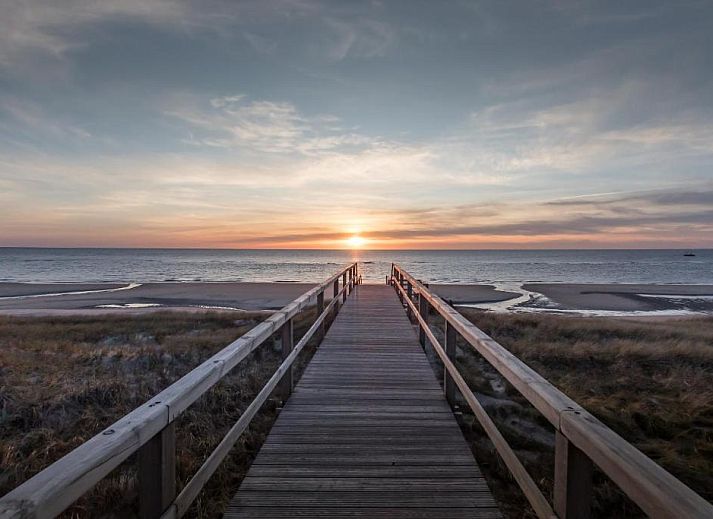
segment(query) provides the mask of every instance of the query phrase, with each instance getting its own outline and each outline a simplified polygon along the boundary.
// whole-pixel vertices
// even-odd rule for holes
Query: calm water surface
[[[424,281],[445,283],[519,283],[531,281],[575,283],[662,283],[713,284],[713,249],[689,251],[677,250],[600,250],[478,251],[326,251],[304,250],[199,250],[153,249],[64,249],[0,248],[0,282],[98,282],[111,281],[134,282],[191,281],[320,281],[350,261],[360,260],[365,281],[380,282],[389,271],[392,262],[396,262]],[[695,253],[694,257],[683,256],[687,252]]]

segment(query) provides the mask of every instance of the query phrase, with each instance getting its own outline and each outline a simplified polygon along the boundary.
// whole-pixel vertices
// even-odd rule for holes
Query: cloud
[[[383,57],[395,43],[397,38],[395,29],[389,24],[382,21],[361,17],[356,18],[352,17],[340,19],[332,17],[326,17],[322,20],[329,30],[326,37],[328,41],[325,47],[329,58],[336,61],[341,61],[348,57],[355,58],[368,58]]]
[[[291,102],[258,100],[248,101],[244,95],[233,95],[211,99],[207,105],[195,99],[180,99],[164,112],[192,126],[189,143],[199,145],[223,148],[239,148],[268,153],[295,153],[303,155],[315,155],[331,150],[362,147],[375,140],[354,132],[346,132],[337,126],[338,118],[331,116],[319,116],[309,117],[299,112]]]
[[[31,139],[45,135],[65,141],[70,140],[84,140],[92,137],[90,132],[78,125],[64,121],[49,115],[36,103],[14,97],[0,97],[0,115],[4,114],[13,120],[13,125],[5,118],[0,118],[0,134],[4,133],[9,136],[14,134],[23,133]]]
[[[190,2],[182,0],[118,0],[106,1],[84,0],[65,0],[61,2],[50,0],[8,0],[2,3],[0,21],[0,68],[13,69],[26,67],[29,61],[50,57],[61,61],[69,51],[86,46],[90,41],[83,39],[81,29],[111,20],[134,19],[153,24],[180,27],[197,22],[199,13],[191,8]]]
[[[704,183],[693,190],[680,190],[662,189],[639,193],[615,194],[605,194],[585,196],[549,201],[547,205],[557,206],[602,207],[631,206],[640,207],[695,206],[713,207],[713,184]]]
[[[273,39],[249,32],[244,32],[243,35],[248,42],[258,54],[267,55],[273,55],[279,43]]]

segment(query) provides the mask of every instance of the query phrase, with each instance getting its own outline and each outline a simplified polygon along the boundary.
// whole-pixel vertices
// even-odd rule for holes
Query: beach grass
[[[137,316],[0,318],[0,495],[4,494],[79,445],[166,387],[257,324],[265,315],[258,313],[175,313],[164,312]],[[179,490],[191,477],[279,365],[280,355],[277,344],[267,341],[177,419],[177,473]],[[272,401],[264,406],[189,511],[187,517],[220,517],[275,419],[277,403]],[[136,463],[133,455],[66,512],[63,517],[134,517],[137,511]],[[302,335],[315,317],[311,309],[296,320],[295,338]],[[298,376],[313,351],[312,343],[300,357],[295,370]]]
[[[4,494],[124,415],[257,324],[265,314],[198,313],[190,314],[162,312],[136,316],[0,318],[0,494]],[[713,500],[713,318],[638,321],[609,318],[584,318],[523,314],[503,314],[461,309],[467,317],[588,410],[707,499]],[[267,342],[177,420],[177,449],[179,489],[187,481],[272,374],[280,359],[276,346]],[[461,342],[457,363],[462,373],[538,483],[550,497],[552,492],[554,432],[547,422],[477,354]],[[275,401],[263,408],[188,513],[188,517],[218,518],[237,488],[276,417]],[[65,513],[66,517],[133,517],[137,511],[135,460],[131,458]],[[462,427],[507,518],[534,517],[519,490],[480,427],[465,413]],[[596,517],[635,517],[641,513],[602,474],[596,475],[595,508]],[[296,323],[296,337],[300,337],[315,315],[311,310]],[[314,348],[311,344],[296,368],[299,375]]]
[[[567,316],[493,313],[460,308],[466,317],[623,437],[709,501],[713,501],[713,317],[638,321],[622,318],[580,318]],[[496,373],[481,356],[462,343],[458,355],[458,365],[468,382],[541,488],[551,497],[554,465],[554,431],[540,414]],[[535,517],[532,513],[523,514],[524,498],[479,425],[466,415],[466,432],[495,493],[508,517]],[[596,517],[636,517],[644,515],[602,474],[596,473],[594,509]]]

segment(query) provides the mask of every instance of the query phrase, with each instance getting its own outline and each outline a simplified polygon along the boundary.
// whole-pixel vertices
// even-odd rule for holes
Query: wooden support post
[[[409,301],[413,300],[412,294],[413,296],[413,289],[412,285],[410,281],[407,281],[407,296]],[[410,320],[412,316],[411,313],[411,309],[410,305],[407,305],[407,315]]]
[[[591,515],[593,464],[591,460],[579,449],[572,444],[560,431],[556,431],[555,461],[554,498],[554,509],[560,519],[589,519]]]
[[[294,346],[293,337],[293,320],[291,319],[285,322],[281,328],[282,357],[283,361],[291,352]],[[281,398],[285,403],[292,393],[293,383],[293,370],[291,366],[285,373],[280,381],[279,392]]]
[[[419,313],[423,320],[428,324],[429,310],[429,304],[427,299],[419,292],[419,298],[418,296],[419,306]],[[424,327],[419,326],[419,341],[422,347],[425,347],[426,341],[426,336]]]
[[[139,518],[144,519],[158,519],[176,497],[176,456],[175,433],[175,422],[172,422],[140,448],[138,452],[139,504]]]
[[[342,296],[342,300],[343,304],[346,300],[347,296],[347,288],[346,290],[347,282],[347,275],[345,271],[342,276],[342,285],[344,289]]]
[[[445,324],[445,344],[444,346],[447,357],[455,364],[456,356],[456,344],[457,336],[455,328],[446,321]],[[456,389],[455,382],[446,369],[444,369],[444,392],[447,400],[453,407],[456,403],[455,393]]]
[[[321,315],[324,309],[324,291],[317,294],[317,319]],[[318,341],[322,342],[321,341],[324,337],[326,328],[325,327],[325,322],[323,321],[319,328],[318,335]]]
[[[339,292],[339,281],[340,280],[336,279],[333,284],[333,299],[337,299],[338,294]],[[336,319],[336,318],[338,311],[338,306],[339,304],[340,303],[336,302],[333,307],[332,320]]]

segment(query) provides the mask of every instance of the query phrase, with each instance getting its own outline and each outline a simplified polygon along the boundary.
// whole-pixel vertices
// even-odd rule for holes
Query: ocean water
[[[713,284],[713,249],[699,250],[550,250],[524,251],[507,250],[491,251],[366,251],[268,250],[86,249],[0,248],[0,282],[109,282],[224,281],[319,282],[350,261],[359,261],[365,282],[383,282],[393,262],[399,263],[418,278],[433,283],[491,283],[501,286],[530,282],[601,283]],[[688,252],[695,253],[693,257],[683,256]]]

